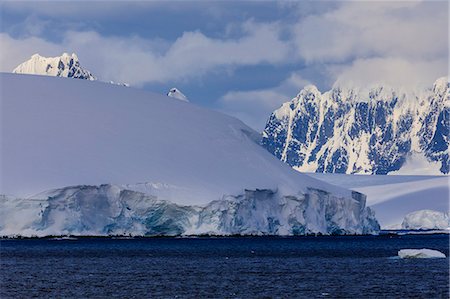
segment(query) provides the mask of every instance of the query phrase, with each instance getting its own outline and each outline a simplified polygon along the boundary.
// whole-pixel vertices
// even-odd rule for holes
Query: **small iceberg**
[[[406,258],[446,258],[446,255],[441,252],[436,250],[426,249],[403,249],[398,252],[398,256],[403,259]]]

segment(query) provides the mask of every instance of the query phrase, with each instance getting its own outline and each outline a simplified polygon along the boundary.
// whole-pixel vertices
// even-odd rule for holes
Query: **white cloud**
[[[312,83],[304,79],[298,73],[292,73],[288,78],[283,81],[277,86],[271,88],[255,90],[241,91],[231,91],[225,94],[219,101],[221,106],[221,110],[240,119],[253,128],[259,131],[263,130],[266,122],[271,113],[285,102],[292,98],[305,86]]]
[[[262,63],[275,64],[283,63],[289,59],[291,49],[288,43],[280,39],[280,26],[276,24],[256,24],[252,22],[242,23],[243,36],[235,39],[221,39],[211,38],[200,32],[185,32],[171,44],[164,40],[149,40],[134,36],[126,38],[104,37],[93,31],[85,32],[68,31],[60,44],[51,43],[39,38],[15,39],[4,33],[0,37],[7,42],[1,44],[2,58],[1,71],[9,71],[34,53],[39,52],[43,56],[60,55],[62,49],[68,52],[74,52],[78,54],[83,65],[103,80],[110,80],[138,85],[149,82],[163,82],[171,80],[181,80],[201,76],[214,69],[250,65],[257,65]]]
[[[218,100],[222,110],[239,117],[255,128],[260,129],[268,115],[283,102],[289,100],[307,83],[304,77],[310,78],[315,85],[329,85],[330,81],[342,85],[348,84],[362,86],[380,83],[407,87],[430,86],[434,80],[448,72],[448,2],[397,1],[393,2],[369,1],[338,2],[323,10],[321,6],[305,14],[305,4],[299,5],[300,13],[296,24],[292,24],[292,19],[271,23],[258,23],[251,21],[229,24],[232,33],[221,38],[208,36],[199,31],[183,32],[176,40],[146,39],[135,36],[124,37],[103,36],[94,31],[68,31],[60,43],[49,42],[42,38],[32,37],[19,39],[0,32],[0,71],[9,71],[36,52],[48,56],[55,56],[65,52],[76,52],[84,66],[101,79],[107,81],[126,82],[136,85],[152,82],[188,81],[218,70],[229,72],[241,66],[270,65],[289,65],[305,62],[306,66],[275,87],[253,90],[232,90]],[[109,17],[124,8],[118,4],[109,10],[102,11],[102,4],[88,10],[87,15]],[[27,20],[29,36],[38,34],[46,24],[39,19],[31,17]],[[32,9],[27,5],[20,9],[45,15],[51,10],[38,6]],[[307,70],[317,70],[312,75]],[[140,9],[138,4],[132,9]]]
[[[420,3],[416,2],[345,2],[339,9],[320,15],[314,15],[306,18],[297,25],[295,29],[297,45],[301,56],[311,62],[321,61],[332,62],[338,62],[345,61],[354,57],[393,56],[418,59],[434,57],[438,55],[447,55],[448,37],[448,17],[447,2]]]
[[[402,87],[410,90],[415,88],[430,87],[433,82],[438,78],[446,74],[447,63],[447,59],[437,59],[429,61],[417,60],[419,61],[411,61],[400,58],[383,57],[379,58],[359,59],[354,61],[350,66],[340,67],[336,67],[334,71],[337,77],[335,85],[353,87],[360,87],[381,84],[389,85],[395,87]]]
[[[307,67],[321,67],[325,70],[318,79],[335,82],[335,85],[359,87],[366,87],[377,84],[386,84],[394,87],[415,88],[430,87],[437,78],[446,74],[448,62],[448,16],[447,3],[425,3],[414,1],[382,2],[375,1],[341,2],[337,9],[316,13],[301,19],[292,29],[292,41],[295,45],[297,52],[291,59],[302,59],[307,63]],[[229,113],[238,116],[255,128],[260,129],[268,115],[282,103],[292,98],[306,83],[302,78],[298,84],[291,84],[293,76],[278,86],[270,89],[228,92],[221,100],[223,109]],[[311,83],[318,85],[319,81]]]
[[[44,1],[3,1],[0,4],[0,8],[8,12],[21,13],[25,13],[29,15],[33,14],[41,16],[57,16],[67,18],[75,17],[88,18],[110,17],[119,16],[125,12],[123,11],[138,11],[160,6],[167,6],[171,3],[164,3],[157,1],[151,1],[147,0],[135,1],[112,0],[104,1],[82,1],[62,0]],[[172,5],[171,8],[175,9],[177,5]]]
[[[20,63],[30,58],[33,53],[44,53],[49,56],[62,55],[60,54],[66,50],[63,46],[49,42],[37,37],[31,37],[23,39],[15,39],[4,33],[0,33],[0,72],[10,72]]]
[[[404,85],[406,79],[411,78],[409,85],[416,84],[430,85],[438,76],[443,76],[447,72],[448,56],[448,2],[431,2],[409,1],[385,2],[361,1],[359,2],[344,2],[338,9],[321,14],[309,16],[295,26],[294,32],[299,55],[311,64],[318,63],[324,63],[330,68],[331,72],[339,82],[350,80],[363,85],[370,84],[377,79],[392,85],[400,84]]]
[[[178,39],[174,43],[164,57],[169,66],[171,62],[176,66],[182,68],[177,71],[185,71],[192,68],[201,70],[211,68],[220,65],[254,65],[263,63],[278,64],[286,61],[290,53],[290,49],[288,44],[280,39],[279,26],[275,24],[255,24],[251,22],[243,23],[245,35],[243,38],[227,40],[213,39],[207,37],[199,32],[191,32],[185,33]]]
[[[202,76],[213,70],[222,69],[228,70],[241,66],[268,64],[288,64],[304,60],[309,65],[322,65],[332,79],[342,82],[346,79],[356,81],[362,84],[370,84],[375,76],[384,75],[384,80],[394,85],[399,81],[397,77],[406,78],[414,73],[412,82],[432,83],[436,74],[445,75],[448,58],[448,4],[444,2],[427,2],[408,1],[388,2],[361,1],[357,2],[342,2],[336,9],[319,12],[300,18],[298,23],[293,26],[285,23],[257,23],[249,21],[237,25],[243,35],[238,38],[211,38],[198,31],[183,32],[175,41],[145,39],[134,36],[123,38],[102,36],[93,31],[71,31],[66,33],[61,43],[57,44],[38,38],[14,39],[3,33],[1,46],[2,56],[1,71],[9,71],[16,65],[36,52],[45,55],[57,55],[64,51],[77,53],[85,67],[104,80],[127,82],[137,85],[149,82],[162,82],[189,79]],[[37,20],[30,17],[31,24]]]

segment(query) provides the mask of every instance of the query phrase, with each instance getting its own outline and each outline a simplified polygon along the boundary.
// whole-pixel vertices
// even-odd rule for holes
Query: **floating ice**
[[[398,252],[398,256],[401,258],[446,258],[445,254],[442,253],[436,250],[426,249],[403,249]]]

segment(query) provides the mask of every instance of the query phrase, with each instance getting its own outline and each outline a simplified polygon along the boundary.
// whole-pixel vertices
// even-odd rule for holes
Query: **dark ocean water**
[[[449,256],[449,235],[415,235],[411,236],[362,236],[273,238],[269,237],[247,238],[192,238],[100,239],[56,240],[33,239],[29,240],[1,240],[1,298],[53,297],[58,298],[109,298],[113,297],[134,298],[328,298],[449,298],[449,259],[413,259],[405,260],[394,258],[401,248],[428,248],[440,250]]]

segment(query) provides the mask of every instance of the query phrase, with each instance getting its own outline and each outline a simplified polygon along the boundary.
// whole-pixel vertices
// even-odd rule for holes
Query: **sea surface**
[[[408,248],[426,248],[435,249],[449,255],[449,235],[415,235],[385,236],[336,236],[300,237],[172,238],[145,238],[133,239],[81,238],[74,240],[40,239],[16,240],[4,240],[0,241],[1,271],[0,298],[92,298],[270,298],[449,298],[449,259],[396,259],[398,250]]]

